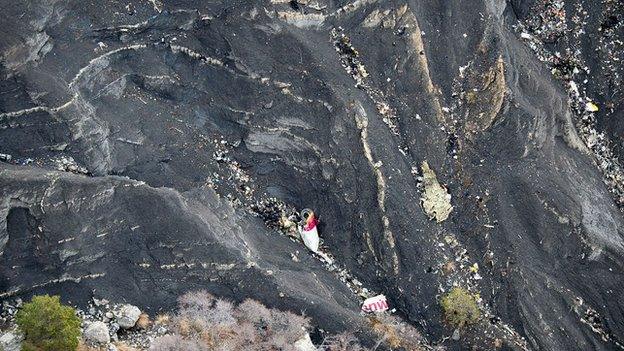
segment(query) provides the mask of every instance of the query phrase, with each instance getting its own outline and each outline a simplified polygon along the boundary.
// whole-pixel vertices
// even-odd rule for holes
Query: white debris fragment
[[[569,81],[569,83],[570,91],[575,95],[573,96],[578,96],[579,94],[579,92],[577,84],[573,81]]]
[[[595,112],[599,111],[599,107],[595,104],[593,102],[589,101],[590,102],[587,102],[585,106],[585,110],[589,112]]]

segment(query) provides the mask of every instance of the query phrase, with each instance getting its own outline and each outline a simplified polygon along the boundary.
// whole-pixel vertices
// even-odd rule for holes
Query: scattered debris
[[[279,18],[292,25],[300,28],[304,28],[317,27],[322,25],[325,20],[326,16],[322,14],[316,13],[309,13],[309,14],[291,11],[286,12],[278,12],[278,18]]]
[[[598,106],[592,102],[590,101],[586,103],[585,107],[585,111],[590,112],[598,112],[599,110]]]
[[[301,221],[301,217],[294,207],[290,206],[275,198],[269,198],[258,201],[251,206],[251,211],[264,220],[265,224],[269,227],[289,237],[293,240],[300,241],[296,224]],[[356,295],[364,299],[374,296],[374,292],[364,287],[362,283],[356,278],[351,275],[346,268],[340,267],[335,260],[334,256],[325,248],[319,244],[318,257],[324,263],[327,270],[336,274],[341,281]],[[300,259],[294,254],[290,254],[293,261],[297,262]]]
[[[8,154],[6,154],[0,153],[0,161],[5,162],[10,162],[12,160],[12,156]]]
[[[337,52],[340,54],[343,61],[343,65],[348,73],[351,75],[356,82],[356,86],[361,86],[364,82],[364,78],[367,78],[369,74],[359,58],[359,53],[353,46],[349,37],[342,32],[342,27],[337,29],[335,28],[331,30],[331,35],[334,40]]]
[[[366,80],[369,74],[359,57],[359,52],[353,46],[349,37],[344,32],[343,28],[339,27],[331,29],[330,34],[341,60],[343,66],[347,72],[356,82],[355,86],[365,91],[374,103],[385,124],[386,124],[393,134],[399,135],[399,129],[397,123],[396,111],[387,103],[383,92],[367,84]]]
[[[75,161],[73,157],[69,156],[63,156],[53,160],[54,164],[55,163],[57,170],[61,171],[87,175],[90,173],[86,167],[81,166]]]
[[[269,228],[276,229],[287,234],[292,232],[293,226],[297,227],[295,223],[299,221],[299,216],[294,207],[290,207],[276,198],[272,197],[266,199],[262,199],[251,205],[251,211],[261,218]]]
[[[553,75],[565,83],[568,93],[570,106],[574,115],[576,128],[580,138],[592,153],[596,164],[603,174],[603,179],[620,210],[624,211],[624,176],[623,169],[606,134],[598,129],[596,115],[601,108],[588,96],[589,83],[592,77],[589,67],[583,62],[581,46],[584,41],[585,29],[589,15],[580,3],[571,8],[574,12],[569,16],[575,29],[569,31],[564,0],[542,0],[535,2],[531,12],[533,15],[523,22],[519,22],[515,28],[528,47],[532,49],[538,59],[549,66]],[[604,87],[604,91],[612,91],[611,96],[621,92],[621,74],[622,66],[620,62],[624,56],[624,47],[617,37],[612,26],[598,28],[600,33],[596,50],[600,53],[604,75],[610,77],[610,87]],[[622,3],[617,1],[608,1],[604,3],[606,13],[622,8]],[[552,43],[565,40],[568,47],[562,50],[553,49]],[[613,111],[605,110],[607,115]]]
[[[548,1],[537,2],[537,5],[533,13],[536,14],[527,20],[527,24],[530,32],[544,42],[554,42],[561,37],[562,37],[567,29],[567,23],[565,19],[566,14],[563,0],[550,0]]]
[[[611,334],[605,327],[603,320],[597,311],[590,306],[584,303],[584,301],[581,297],[577,297],[574,301],[573,306],[574,310],[580,317],[581,322],[589,326],[592,331],[600,336],[601,339],[606,342],[612,342],[616,345],[621,349],[624,349],[624,345],[614,338]]]

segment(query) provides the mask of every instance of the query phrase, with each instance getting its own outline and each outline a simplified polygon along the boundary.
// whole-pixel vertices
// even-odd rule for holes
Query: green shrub
[[[477,94],[473,91],[467,91],[465,95],[466,102],[469,104],[473,104],[476,103],[477,99]]]
[[[22,345],[22,351],[74,351],[78,347],[80,332],[80,320],[75,314],[75,310],[68,306],[61,305],[59,296],[52,296],[44,295],[42,296],[34,296],[30,302],[25,304],[18,313],[16,319],[18,326],[24,334],[25,339]]]
[[[449,293],[442,298],[441,303],[447,321],[454,326],[459,327],[477,322],[480,316],[480,311],[477,302],[477,296],[462,288],[453,288]]]

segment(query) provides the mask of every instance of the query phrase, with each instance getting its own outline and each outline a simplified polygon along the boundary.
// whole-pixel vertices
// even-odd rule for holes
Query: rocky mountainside
[[[60,294],[66,302],[84,306],[92,297],[131,303],[151,313],[173,307],[179,294],[202,288],[217,296],[240,300],[250,296],[270,306],[308,313],[319,328],[334,332],[366,328],[359,311],[362,298],[383,292],[398,315],[418,327],[431,344],[457,349],[502,347],[522,350],[615,350],[624,348],[624,247],[622,151],[622,5],[616,1],[558,0],[372,0],[86,1],[44,0],[24,2],[2,0],[0,10],[0,300],[42,293]],[[444,322],[438,299],[454,285],[480,294],[481,322],[462,331],[461,340],[450,339],[453,329]],[[335,264],[326,264],[288,236],[283,219],[307,206],[320,215],[320,235]]]

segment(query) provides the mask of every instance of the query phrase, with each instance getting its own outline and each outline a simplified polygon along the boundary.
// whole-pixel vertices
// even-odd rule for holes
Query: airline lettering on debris
[[[385,296],[383,295],[377,295],[379,296],[372,297],[365,300],[362,306],[362,311],[365,312],[379,312],[388,310],[388,304]]]

